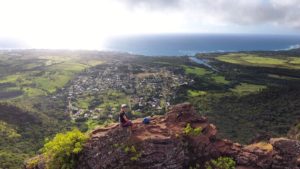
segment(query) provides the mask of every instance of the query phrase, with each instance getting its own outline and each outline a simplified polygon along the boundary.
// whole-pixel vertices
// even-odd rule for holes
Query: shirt
[[[126,118],[125,120],[126,115],[125,112],[120,112],[119,117],[120,122],[122,123],[126,123]]]

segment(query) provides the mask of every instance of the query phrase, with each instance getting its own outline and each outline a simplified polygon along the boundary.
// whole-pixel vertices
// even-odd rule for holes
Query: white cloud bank
[[[138,10],[141,8],[150,12],[153,11],[169,11],[170,13],[174,12],[174,13],[178,12],[185,16],[188,20],[188,17],[192,17],[194,22],[195,21],[206,23],[211,23],[211,21],[219,22],[221,24],[255,25],[256,24],[270,24],[283,26],[295,28],[300,30],[300,0],[123,0],[123,3],[127,4],[128,7],[132,9]]]
[[[26,42],[30,46],[40,48],[70,48],[97,49],[101,48],[106,38],[116,35],[151,33],[174,33],[178,32],[221,33],[271,33],[272,31],[283,34],[288,33],[296,33],[300,32],[300,0],[0,0],[0,38],[16,39]]]

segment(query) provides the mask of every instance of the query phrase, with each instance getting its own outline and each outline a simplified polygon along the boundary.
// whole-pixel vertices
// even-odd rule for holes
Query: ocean
[[[152,56],[181,56],[185,55],[192,56],[198,53],[225,52],[248,51],[265,51],[286,50],[300,47],[300,35],[261,35],[239,34],[154,34],[156,35],[122,36],[107,39],[101,48],[95,50],[115,51],[118,52],[125,52],[133,54]],[[28,48],[25,44],[14,40],[4,39],[0,39],[0,49],[24,49]]]
[[[257,35],[235,34],[162,34],[160,35],[151,35],[129,36],[118,37],[112,38],[108,40],[105,46],[106,50],[122,52],[128,52],[134,54],[146,55],[151,56],[179,56],[186,55],[191,56],[197,53],[224,52],[249,51],[265,51],[286,50],[300,47],[300,35]]]

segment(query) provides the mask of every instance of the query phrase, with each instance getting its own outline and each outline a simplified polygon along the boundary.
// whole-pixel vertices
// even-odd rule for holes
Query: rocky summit
[[[250,145],[243,145],[227,140],[217,138],[217,128],[212,124],[210,124],[206,118],[196,113],[190,103],[183,103],[172,107],[166,115],[162,116],[152,116],[150,124],[143,124],[142,119],[133,120],[134,125],[132,132],[129,129],[120,127],[117,123],[105,128],[100,128],[93,131],[89,140],[85,145],[83,150],[79,155],[76,169],[107,169],[112,168],[116,169],[120,168],[131,169],[137,168],[160,169],[206,168],[205,165],[208,161],[222,157],[231,157],[236,163],[236,169],[296,169],[300,168],[300,141],[292,140],[285,138],[272,138],[265,142],[257,142]]]
[[[217,158],[221,156],[231,157],[237,162],[237,168],[249,169],[256,168],[293,169],[300,168],[300,142],[283,138],[270,139],[269,143],[246,145],[241,145],[230,141],[217,138],[217,130],[214,125],[209,123],[207,119],[197,114],[190,104],[186,103],[174,106],[165,116],[152,116],[150,124],[143,124],[140,118],[134,121],[134,127],[132,132],[116,125],[103,129],[99,129],[94,131],[90,140],[85,147],[79,158],[77,169],[127,168],[161,168],[188,168],[197,164],[204,166],[206,161]],[[201,133],[197,135],[191,134],[184,133],[184,131],[189,123],[192,128],[202,128]]]

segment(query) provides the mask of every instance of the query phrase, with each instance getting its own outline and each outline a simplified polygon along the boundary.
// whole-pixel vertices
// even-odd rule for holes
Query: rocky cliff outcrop
[[[300,122],[297,123],[297,124],[292,127],[288,133],[288,137],[292,139],[300,140]]]
[[[185,103],[174,106],[165,116],[158,116],[152,117],[150,124],[145,125],[139,120],[134,121],[134,126],[132,134],[128,129],[121,128],[116,125],[105,129],[99,129],[94,131],[90,140],[81,154],[79,158],[77,169],[126,168],[160,168],[188,168],[195,165],[204,166],[206,161],[222,156],[232,157],[237,162],[237,168],[251,169],[252,168],[265,169],[269,168],[280,169],[295,169],[300,168],[300,141],[292,140],[281,138],[275,139],[271,139],[269,143],[259,144],[255,144],[246,146],[235,143],[228,140],[223,140],[216,137],[217,131],[216,127],[208,122],[206,118],[198,115],[190,104]],[[184,133],[184,129],[189,123],[192,128],[202,128],[201,134],[196,135]]]
[[[116,169],[120,168],[131,169],[139,168],[158,169],[181,169],[193,167],[204,168],[206,161],[220,157],[232,157],[236,162],[236,168],[241,169],[300,169],[300,141],[283,138],[270,139],[269,142],[252,144],[253,145],[243,145],[227,140],[217,138],[217,130],[215,126],[209,123],[207,119],[196,113],[192,106],[188,102],[174,106],[165,116],[152,116],[150,124],[143,124],[140,118],[134,121],[133,132],[128,129],[120,127],[116,124],[106,128],[97,129],[91,133],[91,137],[80,154],[76,169],[107,169],[112,168]],[[197,132],[189,132],[197,128]]]

